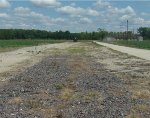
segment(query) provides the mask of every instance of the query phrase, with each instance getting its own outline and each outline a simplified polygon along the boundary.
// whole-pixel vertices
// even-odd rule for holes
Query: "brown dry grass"
[[[89,92],[83,96],[83,98],[85,101],[89,101],[96,100],[99,102],[100,102],[104,99],[103,98],[100,92],[96,91],[91,91]]]
[[[13,48],[0,48],[0,53],[4,52],[8,52],[13,51],[17,49],[20,49],[15,47]]]
[[[60,94],[60,98],[63,100],[67,101],[70,100],[74,93],[74,91],[73,90],[68,88],[64,88],[61,92]]]
[[[20,97],[15,97],[11,99],[8,101],[8,104],[19,104],[23,102],[23,99]]]
[[[132,106],[132,111],[141,111],[145,112],[150,110],[148,105],[142,104],[139,104]]]
[[[133,91],[133,93],[132,98],[135,99],[150,99],[150,91],[148,90],[141,90],[137,91]]]
[[[131,114],[125,117],[126,118],[141,118],[139,115],[135,114]]]

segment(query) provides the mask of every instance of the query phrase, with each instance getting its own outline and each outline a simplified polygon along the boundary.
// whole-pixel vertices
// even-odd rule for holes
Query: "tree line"
[[[106,37],[112,37],[118,39],[125,39],[123,40],[130,39],[137,39],[138,34],[134,34],[134,33],[130,31],[126,32],[109,32],[99,28],[96,32],[88,32],[72,33],[69,31],[56,31],[54,32],[42,30],[31,29],[33,30],[19,29],[0,29],[0,39],[7,39],[5,40],[14,39],[59,39],[64,39],[68,40],[76,38],[79,40],[102,40]],[[150,41],[150,28],[148,27],[142,27],[138,29],[139,34],[145,38],[143,39],[149,39]]]
[[[139,34],[145,39],[150,40],[150,27],[140,27],[138,30]]]

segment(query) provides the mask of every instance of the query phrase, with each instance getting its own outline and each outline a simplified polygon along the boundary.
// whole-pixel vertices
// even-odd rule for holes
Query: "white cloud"
[[[30,0],[32,3],[38,6],[48,6],[52,7],[59,6],[62,4],[56,0]]]
[[[24,17],[32,17],[36,18],[34,17],[41,18],[43,18],[41,17],[45,18],[47,17],[43,15],[43,14],[32,11],[28,8],[20,7],[14,9],[16,15]]]
[[[43,10],[39,12],[35,11],[32,10],[32,6],[31,8],[23,7],[19,7],[15,8],[13,14],[10,14],[9,11],[0,14],[1,23],[0,26],[4,27],[21,28],[32,28],[54,30],[60,30],[83,31],[91,31],[95,30],[99,27],[111,31],[119,31],[120,25],[120,23],[126,24],[126,20],[129,20],[130,27],[128,28],[134,27],[136,28],[142,26],[148,26],[150,25],[150,21],[148,16],[150,15],[148,12],[146,14],[145,12],[139,13],[134,10],[131,6],[122,7],[115,6],[109,2],[102,0],[96,0],[95,4],[91,4],[91,6],[85,7],[77,6],[79,5],[74,2],[69,2],[68,5],[63,6],[58,0],[28,0],[30,1],[35,5],[44,7],[51,7],[55,8],[53,10],[48,12],[44,12],[46,15],[43,14]],[[0,0],[0,9],[2,5],[2,1],[7,1],[8,3],[9,5],[5,5],[6,8],[6,6],[10,6],[9,1],[11,0]],[[57,14],[57,15],[49,15],[53,12]],[[57,17],[54,16],[60,15],[60,17],[55,18]],[[74,27],[76,26],[81,26],[79,27]]]
[[[35,28],[39,26],[46,27],[48,27],[52,25],[54,26],[55,25],[63,24],[65,23],[65,19],[61,18],[51,18],[48,16],[43,15],[42,13],[38,13],[34,11],[30,10],[32,9],[21,7],[17,7],[19,8],[15,8],[14,11],[16,16],[15,18],[17,19],[19,27],[35,27]]]
[[[139,17],[137,18],[135,18],[133,19],[135,24],[143,24],[144,23],[144,19]]]
[[[65,19],[61,18],[54,18],[52,19],[51,20],[51,21],[56,22],[65,22]]]
[[[83,23],[92,23],[92,20],[86,17],[84,17],[79,20]]]
[[[108,10],[110,13],[115,14],[123,14],[132,15],[136,15],[135,11],[134,10],[131,6],[128,6],[125,8],[118,9],[120,8],[110,6]]]
[[[150,16],[150,13],[142,12],[141,15],[144,16]]]
[[[15,14],[22,15],[24,15],[22,16],[29,14],[30,13],[30,9],[28,8],[20,7],[18,7],[13,10],[17,13]]]
[[[94,5],[95,6],[99,8],[103,8],[111,6],[110,5],[110,3],[102,0],[97,0],[96,4],[95,2]]]
[[[9,15],[5,13],[0,13],[0,18],[9,18]]]
[[[128,14],[135,15],[135,11],[134,10],[131,6],[127,6],[126,8],[120,9],[120,12],[123,13]]]
[[[5,8],[10,6],[10,3],[6,0],[0,0],[0,8]]]
[[[57,7],[57,11],[62,13],[71,15],[72,16],[82,16],[86,15],[91,16],[97,16],[100,14],[95,10],[90,9],[92,8],[84,9],[80,7],[79,7],[65,6],[64,7],[58,8]]]
[[[120,19],[121,21],[125,21],[130,19],[132,17],[129,15],[123,15]]]
[[[133,20],[134,24],[142,26],[145,26],[150,25],[150,20],[146,20],[140,17],[135,18]]]

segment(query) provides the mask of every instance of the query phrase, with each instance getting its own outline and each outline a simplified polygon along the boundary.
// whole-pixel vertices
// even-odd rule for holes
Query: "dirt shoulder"
[[[128,47],[115,45],[113,44],[104,43],[100,42],[94,42],[103,46],[105,46],[114,50],[122,52],[128,54],[138,57],[143,59],[148,60],[150,61],[150,50],[140,49]]]
[[[99,46],[97,44],[97,47],[93,48],[89,55],[94,56],[94,60],[102,64],[107,72],[113,74],[123,81],[125,86],[126,86],[131,93],[132,102],[134,103],[131,108],[131,114],[128,118],[136,117],[137,118],[147,118],[148,116],[147,117],[143,115],[145,113],[150,114],[150,105],[150,61],[141,59],[137,57],[133,56],[113,50],[107,47]]]
[[[51,44],[38,46],[28,47],[23,48],[8,52],[0,53],[0,80],[4,81],[6,78],[10,77],[15,74],[15,73],[20,71],[24,69],[25,68],[29,67],[33,65],[41,60],[46,56],[52,54],[50,53],[54,53],[58,49],[64,49],[74,45],[76,44],[69,42],[65,42],[67,43]]]

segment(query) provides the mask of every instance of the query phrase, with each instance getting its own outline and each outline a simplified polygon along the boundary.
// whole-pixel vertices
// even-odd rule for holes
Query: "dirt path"
[[[48,54],[48,51],[50,56],[51,51],[54,50],[67,48],[74,45],[74,43],[68,42],[65,43],[53,44],[51,44],[38,46],[28,47],[22,48],[14,51],[8,52],[0,53],[0,80],[2,80],[5,75],[10,75],[6,72],[12,73],[13,71],[17,71],[19,67],[21,68],[30,66],[36,63],[40,60],[41,60],[42,56],[46,56],[46,51]]]
[[[139,49],[128,47],[115,45],[106,43],[99,42],[95,41],[95,43],[100,44],[100,45],[108,47],[114,50],[115,50],[125,53],[138,57],[143,59],[150,60],[150,50]]]

